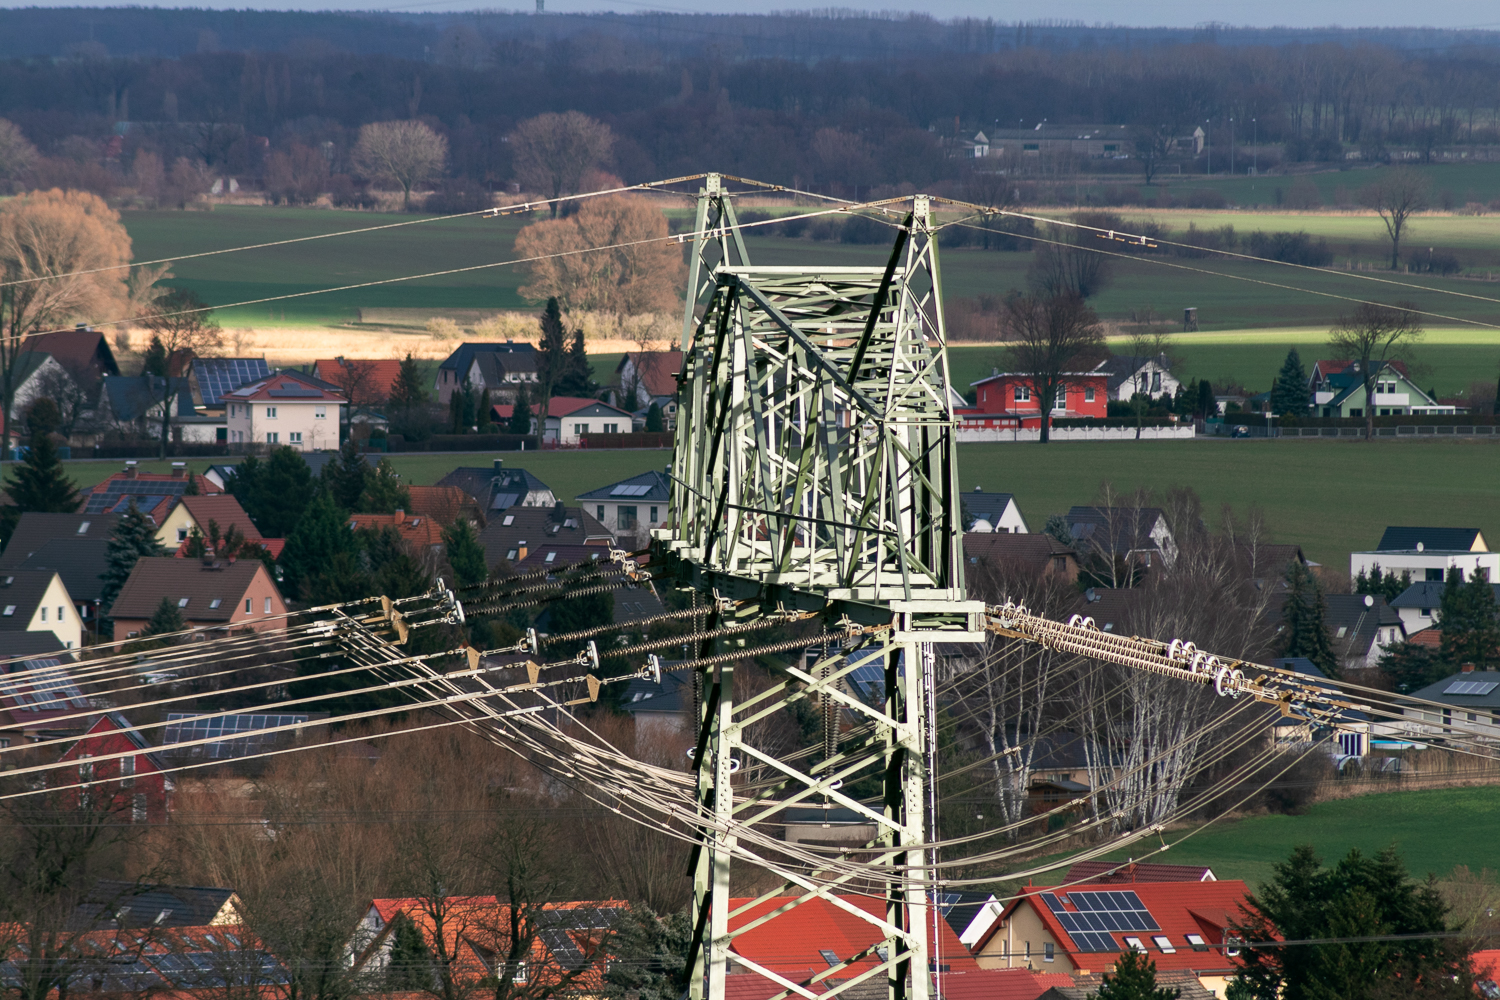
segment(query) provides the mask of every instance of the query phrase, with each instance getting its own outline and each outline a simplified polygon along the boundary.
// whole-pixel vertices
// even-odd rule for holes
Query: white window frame
[[[1019,384],[1014,386],[1014,401],[1018,403],[1029,402],[1031,397],[1031,391],[1029,386]]]
[[[120,784],[121,788],[133,788],[135,783],[136,767],[136,757],[127,756],[120,758],[119,763]]]
[[[272,613],[272,599],[269,595],[264,598],[264,613],[268,615]]]
[[[277,419],[277,406],[266,406],[266,419]]]
[[[274,445],[279,444],[279,436],[278,432],[267,432],[266,438],[268,444]]]
[[[316,405],[314,411],[314,419],[326,419],[326,412],[327,408],[326,405]]]
[[[1090,386],[1084,388],[1084,396],[1085,402],[1091,403],[1095,402],[1096,396],[1096,392],[1095,388]]]
[[[288,434],[290,444],[301,445],[303,436],[302,432],[298,431],[293,431]]]

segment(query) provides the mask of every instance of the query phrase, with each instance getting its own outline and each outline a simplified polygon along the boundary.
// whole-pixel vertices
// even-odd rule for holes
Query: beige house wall
[[[195,612],[202,614],[209,598],[193,598],[187,607],[182,609],[184,617],[192,628],[222,628],[227,624],[233,627],[265,631],[286,629],[286,608],[285,603],[265,567],[261,563],[245,591],[236,599],[234,611],[228,622],[220,621],[208,621],[194,617]],[[148,620],[116,618],[115,623],[117,637],[129,638],[144,630]],[[199,599],[203,602],[202,606],[194,606]]]
[[[68,649],[79,649],[82,644],[82,624],[75,605],[58,574],[54,573],[41,601],[33,611],[25,629],[30,632],[51,631]],[[0,606],[5,604],[4,596],[0,593]],[[1,646],[4,638],[0,638]]]
[[[1070,974],[1097,970],[1078,969],[1065,952],[1061,944],[1046,928],[1029,901],[1021,904],[1005,919],[983,948],[974,956],[981,969],[1029,968],[1041,972],[1056,972]],[[1053,962],[1045,961],[1047,944],[1053,945]],[[1100,955],[1101,961],[1106,961],[1113,956]]]
[[[257,443],[262,445],[289,446],[298,451],[334,450],[339,446],[341,401],[305,401],[278,399],[273,401],[259,400],[247,403],[228,402],[226,416],[230,445]],[[274,442],[267,437],[272,434],[276,436]]]

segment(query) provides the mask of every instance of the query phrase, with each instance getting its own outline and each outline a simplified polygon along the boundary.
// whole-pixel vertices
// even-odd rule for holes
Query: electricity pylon
[[[893,249],[885,267],[763,267],[750,264],[731,197],[716,174],[700,190],[689,270],[669,527],[653,532],[656,553],[680,585],[715,596],[714,616],[811,612],[870,630],[858,659],[842,650],[784,667],[780,683],[738,705],[733,700],[733,670],[725,665],[700,672],[699,740],[694,756],[703,826],[694,853],[694,931],[690,987],[691,1000],[721,1000],[731,961],[783,986],[782,997],[813,996],[812,983],[834,980],[825,997],[883,975],[891,1000],[928,1000],[928,934],[933,924],[926,893],[933,641],[982,642],[985,606],[965,599],[952,405],[934,234],[925,195],[892,222]],[[869,890],[870,867],[857,872],[832,853],[819,871],[763,859],[785,882],[777,889],[730,911],[730,859],[738,828],[785,821],[785,810],[801,803],[849,809],[875,827],[876,835],[854,853],[875,860],[884,912],[875,916],[838,893]],[[735,937],[815,898],[876,926],[876,943],[799,983],[732,952]],[[780,760],[744,741],[745,728],[800,701],[823,709],[826,741],[819,759]],[[745,763],[775,778],[737,796],[734,774]],[[848,681],[854,671],[879,675],[879,698],[856,698]],[[778,895],[793,900],[749,921],[745,912]],[[839,719],[846,713],[856,724],[840,747]],[[851,786],[857,783],[880,793],[862,800]]]

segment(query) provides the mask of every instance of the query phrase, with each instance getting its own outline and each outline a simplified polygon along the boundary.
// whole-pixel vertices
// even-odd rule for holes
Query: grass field
[[[1219,386],[1231,381],[1259,391],[1270,389],[1289,348],[1295,347],[1307,368],[1327,354],[1327,327],[1292,327],[1280,329],[1206,332],[1172,335],[1173,352],[1181,359],[1173,371],[1182,381],[1206,377]],[[1435,388],[1440,395],[1459,392],[1478,380],[1492,387],[1500,373],[1500,336],[1470,327],[1444,327],[1428,330],[1414,351],[1413,373],[1423,388]],[[971,383],[990,374],[992,367],[1004,366],[1002,346],[998,345],[960,345],[949,348],[954,383],[965,393]],[[1111,347],[1120,353],[1129,351],[1126,337],[1111,338]]]
[[[1244,879],[1254,888],[1272,876],[1274,863],[1285,859],[1296,846],[1310,844],[1330,864],[1357,847],[1368,855],[1394,845],[1415,877],[1421,881],[1429,872],[1443,879],[1458,865],[1466,865],[1476,873],[1485,867],[1500,871],[1500,844],[1491,834],[1493,814],[1500,808],[1500,787],[1477,787],[1374,794],[1316,804],[1301,816],[1265,815],[1212,825],[1150,860],[1176,864],[1209,865],[1220,878]],[[1152,840],[1107,857],[1115,861],[1140,856],[1156,842]],[[1066,869],[1058,869],[1037,880],[1047,884],[1059,883]],[[1169,844],[1179,839],[1187,830],[1166,833]]]
[[[422,273],[477,267],[481,269],[423,279],[223,310],[218,319],[226,326],[302,326],[349,322],[362,307],[529,309],[516,290],[525,277],[513,266],[489,266],[508,259],[522,219],[444,220],[359,235],[182,261],[174,267],[175,283],[193,288],[212,304],[220,305]],[[1424,309],[1482,323],[1500,323],[1500,302],[1455,298],[1432,290],[1459,291],[1500,301],[1500,286],[1455,279],[1402,277],[1405,288],[1379,286],[1337,271],[1293,271],[1270,263],[1154,258],[1119,260],[1113,282],[1092,302],[1104,318],[1120,319],[1148,307],[1172,319],[1186,306],[1198,307],[1200,327],[1211,330],[1325,326],[1350,304],[1325,295],[1410,299]],[[137,259],[149,259],[405,221],[412,217],[306,209],[222,206],[211,212],[124,212]],[[951,250],[943,254],[944,289],[949,296],[1001,295],[1024,284],[1030,254]],[[887,249],[751,236],[751,258],[770,264],[797,262],[883,264]],[[1471,254],[1486,244],[1500,252],[1500,224],[1493,217],[1416,219],[1414,240],[1436,240],[1440,233]],[[1236,228],[1322,228],[1368,241],[1378,235],[1379,221],[1370,216],[1250,215]],[[1217,213],[1181,214],[1181,219],[1221,224],[1231,218]]]
[[[1348,567],[1348,553],[1375,545],[1386,525],[1433,523],[1478,527],[1492,538],[1500,535],[1500,445],[1490,441],[1394,441],[1210,440],[1206,441],[1070,442],[1049,445],[971,444],[959,446],[960,487],[1013,492],[1031,530],[1040,530],[1049,515],[1092,500],[1105,480],[1124,491],[1191,485],[1201,494],[1207,516],[1215,522],[1223,505],[1232,505],[1241,517],[1254,505],[1263,510],[1274,541],[1301,544],[1309,558],[1334,568]],[[559,497],[570,501],[580,493],[669,463],[666,450],[573,452],[504,453],[508,463],[523,466],[547,482]],[[410,484],[431,484],[456,465],[489,465],[492,455],[438,454],[393,455],[392,462]],[[91,485],[122,466],[122,462],[70,462],[69,471],[83,486]],[[166,464],[142,462],[143,470],[166,471]]]

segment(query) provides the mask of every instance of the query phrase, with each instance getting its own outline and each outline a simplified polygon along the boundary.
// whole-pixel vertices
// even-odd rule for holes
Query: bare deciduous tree
[[[18,126],[8,120],[0,118],[0,181],[13,181],[22,177],[37,160],[37,151]]]
[[[1336,358],[1354,361],[1358,366],[1355,373],[1361,380],[1364,392],[1365,438],[1373,439],[1374,388],[1378,378],[1391,362],[1408,358],[1413,344],[1420,340],[1423,332],[1420,315],[1412,303],[1399,303],[1394,306],[1358,304],[1349,315],[1340,318],[1330,332],[1328,347]]]
[[[531,280],[519,290],[523,296],[540,300],[555,296],[565,311],[594,310],[628,315],[675,310],[686,270],[680,247],[669,241],[666,216],[643,200],[621,197],[592,198],[569,217],[533,223],[519,232],[515,246],[518,257],[539,258],[527,265]]]
[[[1016,294],[1007,298],[1001,331],[1008,344],[1005,357],[1009,370],[1025,375],[1029,380],[1029,391],[1035,395],[1041,410],[1041,442],[1050,441],[1050,412],[1059,390],[1079,383],[1079,375],[1095,366],[1103,355],[1106,345],[1095,314],[1078,296],[1063,294],[1044,296]]]
[[[403,190],[403,207],[410,209],[412,188],[440,172],[446,163],[448,154],[448,140],[420,120],[398,120],[394,121],[369,123],[362,126],[353,154],[355,165],[368,175],[394,180]]]
[[[1392,244],[1391,268],[1395,270],[1399,265],[1400,245],[1410,216],[1427,208],[1429,185],[1424,176],[1409,168],[1381,168],[1378,179],[1361,190],[1361,200],[1380,215]]]
[[[526,188],[542,192],[552,199],[579,191],[584,177],[606,160],[612,150],[613,134],[608,126],[577,111],[548,113],[520,121],[510,139],[513,150],[515,175]],[[552,214],[556,219],[559,206],[553,203]]]
[[[194,356],[207,356],[217,351],[221,343],[222,331],[201,299],[189,289],[174,288],[156,300],[143,315],[142,324],[161,345],[165,353],[165,368],[159,374],[163,377],[160,440],[160,457],[165,458],[169,447],[174,398],[179,394],[174,391],[174,375],[185,377],[186,371],[175,371],[174,364],[188,364]]]
[[[13,416],[15,366],[24,336],[60,326],[77,319],[113,319],[125,306],[124,264],[129,261],[131,242],[115,211],[97,196],[82,191],[36,191],[0,204],[0,278],[7,282],[0,290],[0,413]]]

